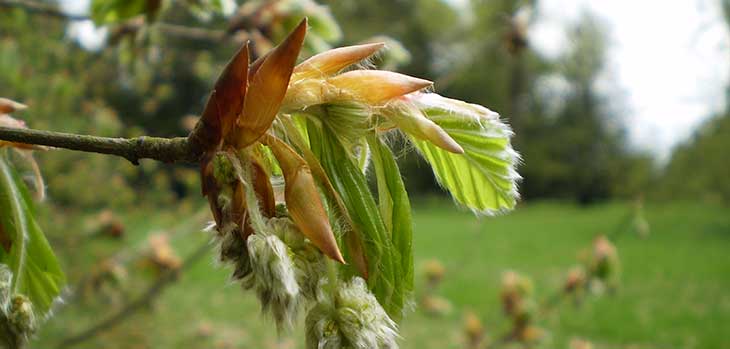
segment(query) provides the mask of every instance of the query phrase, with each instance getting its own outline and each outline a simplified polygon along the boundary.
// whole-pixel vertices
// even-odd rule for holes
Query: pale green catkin
[[[388,316],[373,294],[368,290],[365,282],[362,278],[354,277],[348,282],[340,285],[334,295],[324,291],[327,279],[320,280],[320,290],[317,297],[317,303],[310,311],[306,319],[306,340],[308,349],[328,349],[351,348],[359,349],[382,348],[398,348],[397,341],[398,337],[397,326]]]

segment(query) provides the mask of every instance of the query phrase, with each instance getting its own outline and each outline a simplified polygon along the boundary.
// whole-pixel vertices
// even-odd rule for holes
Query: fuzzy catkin
[[[288,247],[275,235],[254,234],[249,237],[247,242],[252,271],[243,281],[244,288],[255,290],[261,304],[263,312],[271,313],[278,327],[290,327],[296,317],[300,293],[299,285],[296,278],[293,264]]]
[[[365,282],[362,278],[354,277],[348,283],[340,284],[334,294],[327,292],[327,280],[323,279],[320,283],[320,290],[317,297],[317,303],[310,311],[306,319],[307,349],[318,349],[353,348],[358,349],[381,348],[398,348],[397,340],[398,336],[396,323],[390,318],[372,293],[368,290]]]
[[[294,266],[296,278],[299,285],[301,294],[308,300],[315,300],[319,281],[326,271],[326,260],[324,256],[312,243],[308,241],[289,218],[271,218],[268,223],[272,233],[278,236],[286,245],[292,251],[291,256]]]

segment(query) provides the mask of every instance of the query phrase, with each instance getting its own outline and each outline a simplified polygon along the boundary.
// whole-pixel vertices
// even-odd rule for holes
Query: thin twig
[[[57,348],[62,348],[71,347],[94,337],[98,334],[111,328],[119,324],[139,310],[151,304],[155,299],[161,295],[162,291],[176,280],[182,271],[192,266],[203,257],[210,248],[210,244],[206,242],[185,259],[179,269],[169,271],[164,274],[153,284],[139,298],[128,304],[112,316],[80,333],[69,337],[62,341]]]
[[[52,5],[29,0],[0,0],[0,7],[9,8],[20,8],[28,12],[67,20],[78,21],[87,20],[90,18],[85,15],[78,15],[65,13]]]
[[[197,163],[202,153],[197,142],[190,142],[187,137],[163,138],[146,136],[131,138],[113,138],[74,134],[40,130],[0,127],[0,140],[35,145],[40,145],[79,151],[113,155],[124,157],[136,165],[140,159],[152,159],[168,163],[177,162]]]
[[[162,32],[169,35],[186,39],[217,42],[232,36],[227,32],[223,30],[219,30],[195,27],[190,27],[177,24],[162,22],[158,22],[153,25]],[[92,20],[88,15],[70,14],[65,12],[52,5],[30,0],[0,0],[0,8],[18,8],[33,14],[38,14],[64,20],[79,21]],[[143,22],[128,21],[123,23],[118,24],[129,27],[129,29],[137,30],[142,26]]]
[[[199,227],[209,217],[210,211],[207,207],[203,207],[190,218],[184,220],[173,228],[169,229],[170,233],[167,235],[171,237],[171,242],[182,237],[188,236],[193,233],[201,231],[201,229],[185,229],[190,226]],[[139,258],[141,254],[145,251],[144,245],[148,244],[148,240],[143,240],[142,242],[126,248],[104,259],[106,261],[111,261],[115,264],[124,264]],[[76,286],[69,288],[72,290],[71,295],[65,302],[66,306],[73,304],[83,296],[83,289],[88,282],[93,279],[94,275],[89,273],[78,282]]]

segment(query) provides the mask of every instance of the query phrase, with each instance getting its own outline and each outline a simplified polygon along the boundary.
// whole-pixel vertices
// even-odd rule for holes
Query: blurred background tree
[[[412,54],[413,60],[403,68],[408,73],[433,79],[438,89],[446,94],[485,105],[500,112],[509,121],[516,133],[515,144],[525,160],[520,172],[525,178],[521,188],[522,197],[529,199],[550,197],[576,200],[582,203],[637,195],[643,191],[654,171],[652,160],[648,154],[638,153],[627,146],[621,100],[598,90],[597,81],[605,67],[606,47],[606,30],[598,19],[586,12],[568,33],[571,45],[564,54],[554,60],[544,57],[530,45],[529,28],[539,14],[535,12],[537,1],[510,0],[492,1],[470,1],[460,8],[438,0],[376,1],[379,6],[372,6],[372,2],[350,1],[331,1],[330,5],[338,18],[349,18],[342,25],[348,41],[355,42],[376,34],[382,28],[388,28],[387,33],[400,41]],[[409,190],[424,193],[438,193],[437,186],[432,177],[419,169],[423,167],[416,156],[405,154],[403,158]]]
[[[664,173],[660,184],[657,189],[658,197],[665,199],[671,198],[698,199],[709,202],[726,204],[730,203],[730,182],[726,179],[730,178],[730,166],[728,166],[728,149],[730,149],[730,98],[730,85],[727,86],[726,93],[725,110],[709,118],[694,134],[689,140],[678,146],[674,150]],[[730,30],[730,1],[722,0],[722,6],[728,30]]]
[[[547,59],[530,45],[529,28],[538,16],[536,0],[472,1],[460,6],[439,0],[367,1],[323,1],[340,20],[341,29],[326,21],[320,25],[326,34],[308,46],[311,52],[332,45],[368,41],[383,33],[395,39],[390,46],[402,45],[410,55],[400,54],[401,72],[434,80],[437,88],[449,96],[492,107],[510,121],[517,135],[514,143],[524,157],[522,195],[527,200],[546,197],[570,199],[583,203],[632,196],[644,191],[655,169],[650,157],[627,147],[621,101],[595,86],[605,67],[606,31],[600,21],[587,12],[569,32],[571,46],[558,58]],[[106,45],[97,51],[87,51],[75,44],[70,45],[64,20],[30,15],[19,9],[3,11],[0,94],[30,103],[32,127],[123,136],[143,134],[162,136],[185,134],[185,117],[200,112],[213,77],[242,38],[232,34],[244,33],[261,47],[276,41],[295,21],[265,22],[259,9],[262,2],[249,1],[232,15],[225,16],[219,6],[202,12],[187,2],[168,2],[158,24],[146,27],[129,24],[110,28]],[[144,192],[163,201],[198,193],[191,189],[186,169],[145,165],[143,171],[133,171],[113,160],[99,157],[92,166],[72,161],[82,155],[45,156],[47,171],[77,178],[76,172],[108,173],[103,179],[136,186],[148,186]],[[406,146],[401,157],[410,192],[442,196],[432,175]],[[51,198],[65,204],[83,194],[61,176],[50,178]],[[162,25],[169,22],[210,31],[197,37],[173,35]],[[123,191],[121,206],[142,198],[132,191]],[[103,197],[81,199],[79,205],[98,206]],[[319,5],[309,2],[286,1],[282,3],[301,3],[302,13]],[[395,66],[387,52],[376,64]],[[44,32],[28,30],[34,26],[44,26]],[[98,176],[89,176],[87,183],[93,183]],[[108,200],[107,206],[120,200]]]
[[[391,50],[383,53],[373,64],[433,80],[444,95],[488,106],[503,115],[516,130],[515,147],[523,156],[521,192],[527,204],[544,199],[559,199],[583,204],[625,199],[646,193],[648,207],[657,199],[698,199],[715,203],[730,204],[730,176],[726,153],[730,146],[730,106],[710,119],[690,139],[675,148],[666,165],[628,145],[626,126],[631,121],[616,87],[601,85],[611,43],[606,26],[592,13],[584,13],[566,33],[569,43],[561,55],[548,57],[534,47],[531,38],[533,24],[540,19],[539,0],[482,0],[460,1],[426,0],[280,0],[278,11],[294,11],[293,20],[283,20],[260,8],[267,1],[236,1],[234,11],[224,12],[218,1],[166,1],[154,24],[146,26],[137,19],[124,25],[109,25],[106,41],[98,50],[80,46],[66,19],[33,14],[17,7],[0,7],[0,95],[30,105],[20,117],[32,128],[109,136],[170,136],[187,134],[191,118],[201,111],[216,75],[244,39],[253,39],[256,53],[264,52],[306,13],[325,13],[315,29],[321,36],[307,43],[307,55],[326,47],[386,39]],[[196,168],[182,165],[166,166],[147,161],[135,168],[122,159],[63,151],[37,153],[47,181],[49,204],[42,220],[71,280],[80,284],[101,259],[118,254],[122,242],[146,241],[146,235],[161,226],[201,224],[179,221],[202,204]],[[483,301],[483,290],[463,287],[478,282],[491,283],[499,268],[530,266],[543,282],[549,283],[556,261],[572,262],[577,240],[600,229],[610,229],[625,209],[621,204],[600,212],[563,206],[520,210],[503,223],[475,224],[463,216],[430,208],[417,198],[419,216],[419,247],[448,256],[447,270],[456,270],[442,291],[453,296],[454,308]],[[706,220],[724,234],[723,208],[712,210],[694,204],[649,212],[659,245],[639,244],[626,249],[634,274],[627,267],[627,284],[639,284],[624,300],[624,314],[611,304],[583,317],[559,319],[568,329],[554,334],[564,337],[583,324],[592,323],[597,338],[618,322],[628,329],[609,339],[621,340],[642,328],[654,337],[656,329],[631,317],[638,306],[653,310],[680,309],[655,301],[655,296],[673,302],[679,298],[688,313],[705,316],[702,300],[719,298],[727,288],[718,280],[727,273],[726,249],[719,241],[671,230],[676,226],[702,227]],[[161,312],[156,324],[173,323],[160,334],[150,333],[148,323],[139,321],[99,339],[126,340],[141,347],[165,347],[159,343],[195,346],[216,327],[215,333],[265,332],[254,305],[232,301],[246,302],[236,289],[217,293],[220,282],[199,285],[197,280],[219,277],[207,264],[197,269],[190,287],[204,290],[194,294],[183,288]],[[416,195],[443,196],[428,168],[401,139],[393,138],[404,149],[398,154],[410,192]],[[117,215],[128,232],[120,240],[86,239],[84,219],[108,208]],[[48,329],[53,342],[98,320],[97,312],[110,306],[102,301],[97,308],[63,309],[67,313]],[[449,338],[418,335],[448,322],[420,322],[410,330],[413,347],[447,347]],[[694,279],[693,290],[715,290],[716,297],[667,285],[664,268],[684,272],[677,280]],[[199,304],[209,305],[213,312],[227,312],[228,323],[197,323],[203,319]],[[697,256],[697,246],[704,248],[702,263],[713,266],[718,278],[705,277],[687,256]],[[647,285],[652,303],[639,304],[635,295]],[[181,238],[170,243],[184,255],[190,244]],[[443,244],[443,232],[452,232],[458,244]],[[730,1],[723,0],[727,23],[730,30]],[[327,5],[338,22],[332,25],[322,4]],[[695,328],[675,335],[696,339]],[[255,316],[241,317],[245,305]],[[475,234],[504,229],[505,234]],[[546,218],[560,217],[553,227]],[[660,264],[653,259],[668,251]],[[145,283],[132,281],[129,290]],[[143,321],[158,316],[144,313]],[[665,323],[682,321],[668,316]],[[717,325],[718,338],[726,333]]]

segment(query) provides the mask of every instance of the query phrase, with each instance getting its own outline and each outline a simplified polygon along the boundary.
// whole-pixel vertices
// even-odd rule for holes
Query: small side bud
[[[220,152],[214,156],[213,161],[213,174],[215,178],[219,185],[233,183],[237,178],[235,170],[229,156],[224,153]]]
[[[36,320],[32,305],[29,299],[23,295],[14,295],[11,300],[7,317],[8,323],[17,336],[27,336],[33,333],[36,329]]]

